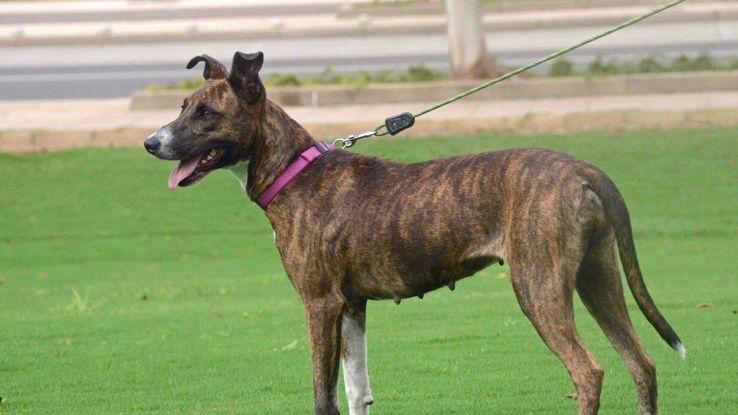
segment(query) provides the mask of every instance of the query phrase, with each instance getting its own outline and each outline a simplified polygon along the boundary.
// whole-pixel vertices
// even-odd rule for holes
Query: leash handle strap
[[[257,203],[264,211],[274,198],[308,167],[316,160],[326,153],[334,150],[336,146],[326,144],[323,142],[318,142],[301,153],[269,186],[256,200]]]

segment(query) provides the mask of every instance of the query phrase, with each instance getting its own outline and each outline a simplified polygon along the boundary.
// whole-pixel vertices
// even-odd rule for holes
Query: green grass
[[[154,160],[141,149],[85,149],[48,155],[0,156],[0,397],[0,414],[208,413],[309,413],[312,407],[309,354],[302,307],[281,266],[264,213],[246,199],[229,172],[216,172],[194,187],[170,193],[165,186],[171,163]],[[628,297],[636,328],[659,369],[661,409],[668,414],[733,414],[738,406],[738,314],[738,141],[734,128],[675,132],[599,133],[564,136],[480,136],[457,138],[366,140],[356,150],[406,161],[518,146],[538,146],[563,150],[602,167],[620,187],[631,209],[642,269],[655,300],[684,341],[690,353],[684,363],[659,338]],[[494,266],[458,283],[456,291],[441,290],[397,306],[391,301],[370,303],[368,315],[370,369],[375,397],[374,414],[462,414],[575,413],[575,402],[564,397],[574,390],[564,368],[542,343],[518,307],[503,268]],[[636,394],[626,369],[578,301],[576,307],[580,331],[606,370],[602,407],[603,414],[636,413]],[[341,386],[341,408],[346,412]]]

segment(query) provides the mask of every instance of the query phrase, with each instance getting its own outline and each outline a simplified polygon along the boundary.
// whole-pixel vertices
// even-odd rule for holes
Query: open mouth
[[[221,161],[226,153],[226,150],[220,147],[215,147],[190,159],[180,161],[178,165],[171,173],[168,182],[169,189],[173,190],[179,187],[183,187],[191,185],[199,181],[209,173],[219,167]]]

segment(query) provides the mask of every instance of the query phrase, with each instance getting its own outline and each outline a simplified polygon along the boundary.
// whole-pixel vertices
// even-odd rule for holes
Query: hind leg
[[[523,267],[516,266],[511,260],[512,282],[522,310],[531,321],[541,338],[566,367],[576,388],[580,414],[597,414],[604,371],[579,337],[575,326],[572,306],[573,284],[575,269],[565,272],[559,266],[559,271],[554,271],[554,266],[547,270],[539,270],[537,266]]]
[[[631,322],[626,306],[621,279],[615,256],[614,238],[608,230],[594,237],[580,269],[576,286],[581,299],[622,358],[629,370],[637,387],[641,414],[657,414],[657,392],[655,368],[654,363],[641,346]]]

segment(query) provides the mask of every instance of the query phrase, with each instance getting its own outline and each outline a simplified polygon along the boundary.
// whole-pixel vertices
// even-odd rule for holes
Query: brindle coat
[[[368,299],[401,299],[420,295],[443,286],[454,288],[454,282],[503,259],[509,262],[513,287],[522,309],[544,341],[566,366],[576,387],[580,414],[592,414],[598,411],[603,369],[580,339],[574,324],[572,298],[574,289],[629,367],[637,388],[641,413],[657,413],[655,365],[641,346],[628,316],[615,253],[618,248],[628,284],[644,314],[669,345],[683,352],[680,340],[653,304],[639,271],[626,205],[615,186],[598,168],[564,154],[540,149],[517,149],[403,164],[340,150],[324,155],[281,192],[266,209],[287,274],[304,303],[312,349],[315,413],[337,414],[336,387],[342,353],[351,414],[365,414],[373,400],[366,371],[365,342],[365,308]],[[315,143],[309,134],[280,108],[268,100],[258,74],[264,55],[236,53],[230,75],[224,66],[206,55],[193,58],[188,67],[204,60],[207,83],[186,100],[180,117],[148,139],[157,140],[168,133],[168,144],[152,152],[161,158],[187,159],[218,146],[227,153],[216,168],[248,163],[246,191],[255,200],[298,154]]]

